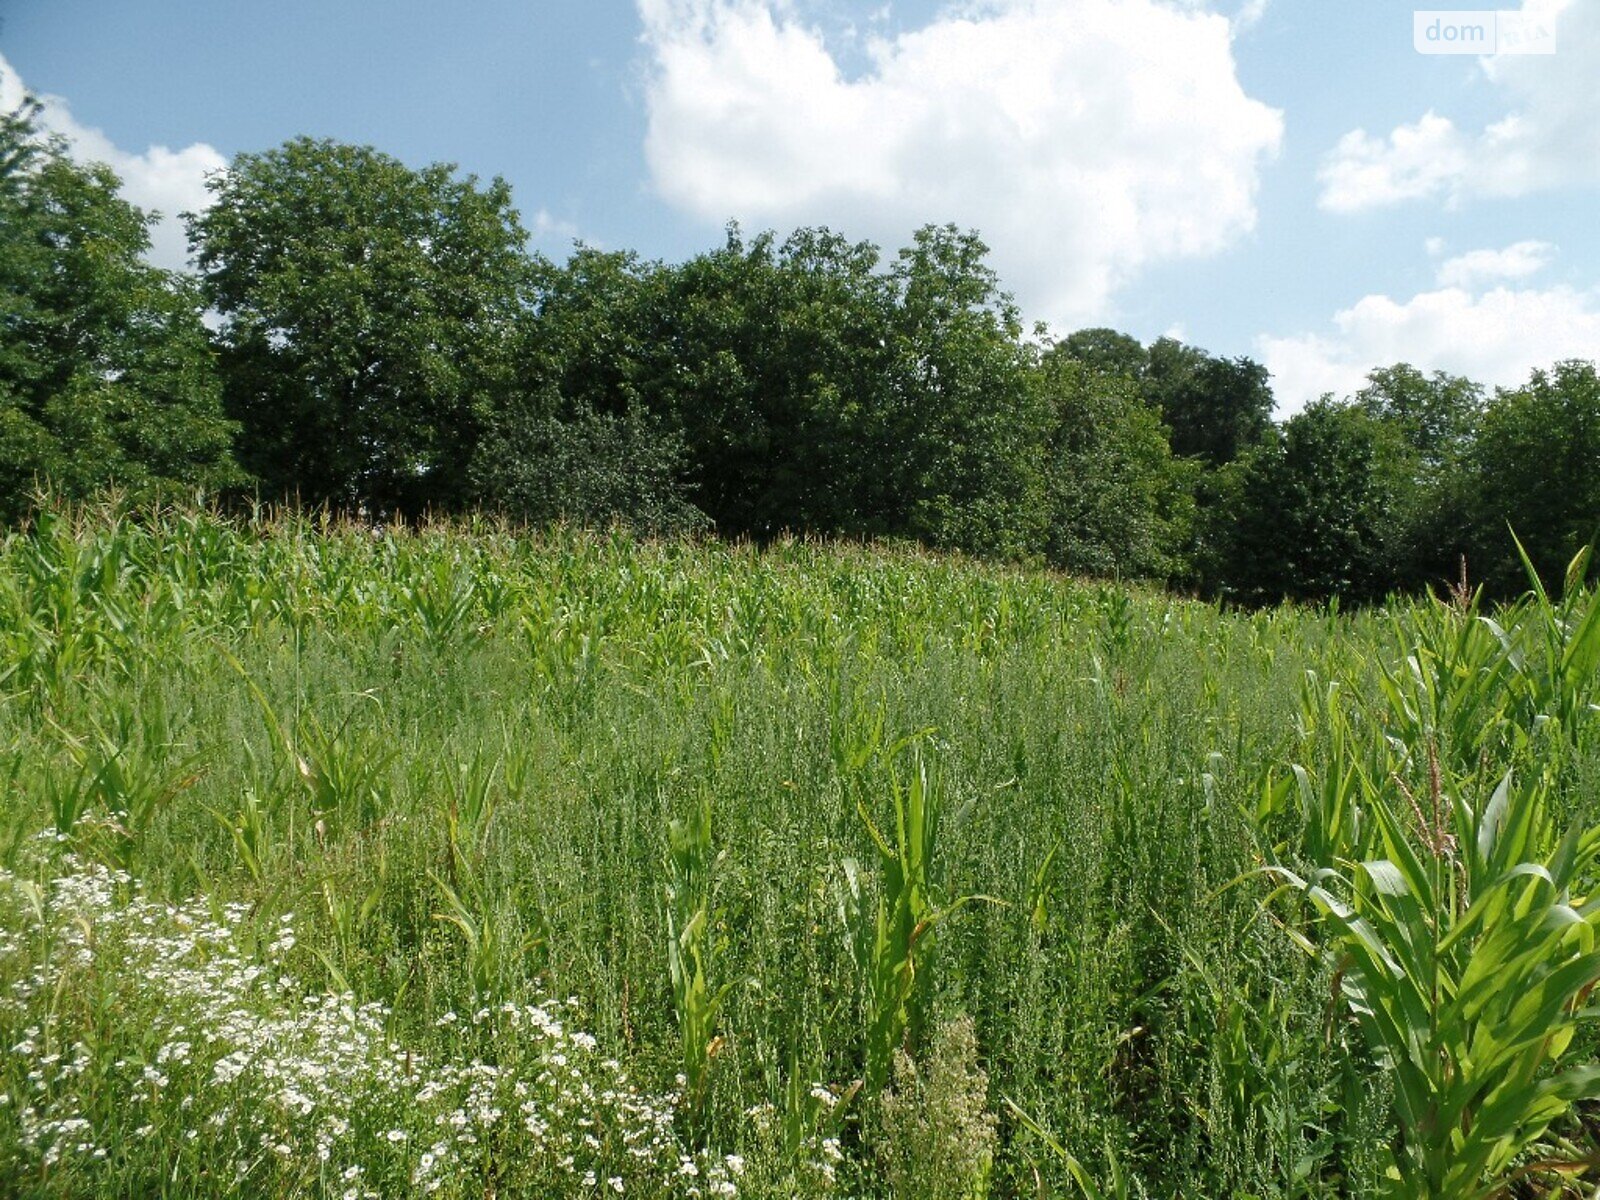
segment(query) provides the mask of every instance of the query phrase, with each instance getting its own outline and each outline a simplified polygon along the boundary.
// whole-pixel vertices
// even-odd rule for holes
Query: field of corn
[[[1580,586],[1490,611],[1465,594],[1356,614],[1288,609],[1245,616],[1162,595],[890,549],[667,544],[461,525],[413,531],[101,510],[47,513],[0,546],[0,1197],[71,1197],[1335,1197],[1593,1196],[1600,1177],[1600,1071],[1589,995],[1600,975],[1600,755],[1596,740],[1600,605]]]

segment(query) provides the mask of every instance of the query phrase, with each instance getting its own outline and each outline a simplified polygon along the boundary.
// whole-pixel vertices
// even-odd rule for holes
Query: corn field
[[[1600,1185],[1600,1065],[1594,1028],[1600,921],[1600,612],[1579,558],[1564,589],[1490,611],[1467,591],[1360,612],[1288,608],[1245,615],[1166,595],[891,548],[781,542],[762,548],[459,524],[408,529],[107,508],[49,510],[0,548],[0,1197],[325,1197],[1470,1197],[1593,1196]]]

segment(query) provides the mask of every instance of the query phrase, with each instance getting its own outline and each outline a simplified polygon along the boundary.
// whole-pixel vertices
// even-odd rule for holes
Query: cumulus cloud
[[[1451,121],[1430,111],[1414,124],[1400,126],[1386,137],[1376,137],[1360,129],[1346,133],[1319,169],[1320,207],[1335,212],[1352,212],[1430,196],[1451,188],[1463,177],[1471,160],[1471,142]]]
[[[142,209],[159,213],[161,219],[151,228],[150,262],[169,269],[183,269],[188,261],[187,239],[178,215],[185,211],[200,211],[210,203],[204,184],[207,173],[224,169],[227,160],[210,145],[198,142],[177,150],[154,144],[139,154],[120,149],[100,130],[76,121],[66,101],[58,96],[38,95],[41,105],[40,124],[49,132],[65,138],[74,157],[82,162],[100,162],[110,166],[123,181],[122,196]],[[5,57],[0,56],[0,110],[11,111],[22,103],[27,88]]]
[[[921,224],[951,222],[978,229],[994,250],[994,264],[1030,314],[1064,325],[1103,317],[1113,290],[1153,262],[1218,253],[1254,227],[1259,169],[1281,142],[1282,114],[1246,94],[1236,74],[1230,21],[1202,5],[1161,0],[996,0],[950,10],[918,30],[864,39],[862,70],[850,75],[823,36],[787,0],[637,0],[651,61],[646,154],[655,189],[674,206],[699,218],[784,226],[819,223],[896,248]]]
[[[574,223],[555,216],[545,208],[541,208],[535,213],[529,228],[530,237],[536,241],[550,241],[571,242],[579,239],[579,230]]]
[[[1247,29],[1259,23],[1263,18],[1272,0],[1244,0],[1233,17],[1233,22],[1236,29]]]
[[[1438,269],[1438,281],[1442,286],[1468,289],[1485,282],[1524,279],[1537,273],[1550,263],[1557,249],[1549,243],[1533,240],[1524,240],[1501,249],[1479,249],[1448,259]]]
[[[1562,186],[1600,186],[1600,90],[1593,85],[1600,62],[1600,4],[1567,0],[1528,0],[1522,9],[1529,19],[1555,29],[1556,52],[1552,55],[1501,54],[1479,60],[1483,72],[1503,102],[1503,115],[1475,132],[1433,112],[1380,137],[1359,129],[1346,134],[1325,158],[1319,173],[1322,208],[1347,213],[1423,198],[1440,198],[1453,202],[1469,196],[1514,197]]]
[[[1358,390],[1371,370],[1403,361],[1427,371],[1441,370],[1466,376],[1489,386],[1516,386],[1526,381],[1532,370],[1568,358],[1600,359],[1600,288],[1584,290],[1562,285],[1544,289],[1501,285],[1477,291],[1467,286],[1447,286],[1400,301],[1385,295],[1369,295],[1334,316],[1332,332],[1258,338],[1257,350],[1272,375],[1280,412],[1292,413],[1326,392],[1345,397]],[[1466,279],[1486,277],[1464,269]]]

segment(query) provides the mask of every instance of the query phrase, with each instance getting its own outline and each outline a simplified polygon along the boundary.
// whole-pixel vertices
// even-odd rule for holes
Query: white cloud
[[[576,225],[569,221],[556,217],[545,208],[540,208],[534,215],[529,231],[531,238],[537,241],[544,240],[558,240],[564,242],[570,242],[578,239],[579,231]]]
[[[1250,28],[1261,21],[1270,5],[1271,0],[1243,0],[1233,19],[1234,28],[1242,30]]]
[[[1437,279],[1442,286],[1469,289],[1481,283],[1508,280],[1524,279],[1539,272],[1552,261],[1556,248],[1549,243],[1525,239],[1499,250],[1481,248],[1447,260],[1438,268]]]
[[[1600,3],[1565,0],[1526,0],[1522,12],[1555,29],[1556,52],[1551,55],[1504,54],[1476,60],[1504,104],[1504,115],[1476,132],[1460,128],[1449,118],[1430,111],[1415,123],[1398,126],[1385,139],[1357,129],[1345,135],[1325,159],[1318,177],[1323,186],[1319,204],[1330,211],[1349,212],[1437,196],[1453,201],[1470,196],[1518,196],[1562,186],[1600,186],[1600,89],[1594,85],[1600,66]]]
[[[1323,186],[1318,205],[1333,212],[1351,212],[1434,195],[1451,187],[1463,176],[1470,161],[1470,140],[1449,120],[1430,111],[1414,124],[1397,127],[1387,138],[1375,137],[1360,129],[1344,134],[1333,153],[1325,159],[1317,177]]]
[[[978,229],[994,250],[994,264],[1030,314],[1063,326],[1104,316],[1112,291],[1152,262],[1217,253],[1254,227],[1259,166],[1279,147],[1282,114],[1245,94],[1236,74],[1229,21],[1197,4],[1139,0],[993,0],[947,11],[927,26],[889,38],[868,36],[866,70],[849,78],[827,45],[786,0],[637,0],[653,65],[648,91],[647,157],[656,189],[673,205],[704,220],[780,225],[826,223],[894,249],[922,224],[949,221]]]
[[[42,94],[36,98],[43,104],[39,123],[49,132],[65,137],[73,156],[80,161],[106,163],[121,178],[123,198],[144,209],[159,212],[162,218],[150,229],[152,246],[147,257],[157,265],[170,269],[182,269],[188,261],[187,240],[178,214],[203,209],[210,203],[203,181],[208,173],[226,168],[226,159],[207,143],[195,143],[175,151],[163,145],[152,145],[142,153],[131,153],[116,146],[101,130],[77,122],[64,98]],[[8,61],[0,54],[0,110],[13,111],[23,100],[26,87]]]
[[[1526,381],[1531,371],[1567,358],[1600,359],[1600,289],[1581,290],[1563,285],[1544,289],[1498,286],[1482,291],[1451,285],[1400,302],[1385,295],[1370,295],[1333,316],[1333,332],[1258,338],[1257,350],[1273,377],[1280,412],[1292,413],[1326,392],[1346,397],[1361,387],[1370,370],[1404,361],[1426,371],[1441,370],[1466,376],[1489,386],[1517,386]]]

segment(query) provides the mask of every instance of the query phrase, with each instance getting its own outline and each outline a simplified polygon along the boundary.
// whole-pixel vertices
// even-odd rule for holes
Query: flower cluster
[[[425,1052],[393,1035],[395,1015],[383,1005],[299,988],[282,963],[294,943],[292,916],[260,929],[245,905],[168,905],[148,899],[126,875],[68,859],[69,870],[42,886],[0,871],[0,1167],[47,1178],[115,1170],[120,1178],[138,1177],[141,1162],[166,1171],[179,1155],[245,1191],[298,1190],[311,1181],[346,1200],[401,1194],[482,1195],[489,1191],[558,1195],[736,1196],[745,1164],[739,1156],[690,1153],[673,1127],[678,1097],[641,1090],[575,1021],[576,1001],[507,1004],[439,1018]]]

